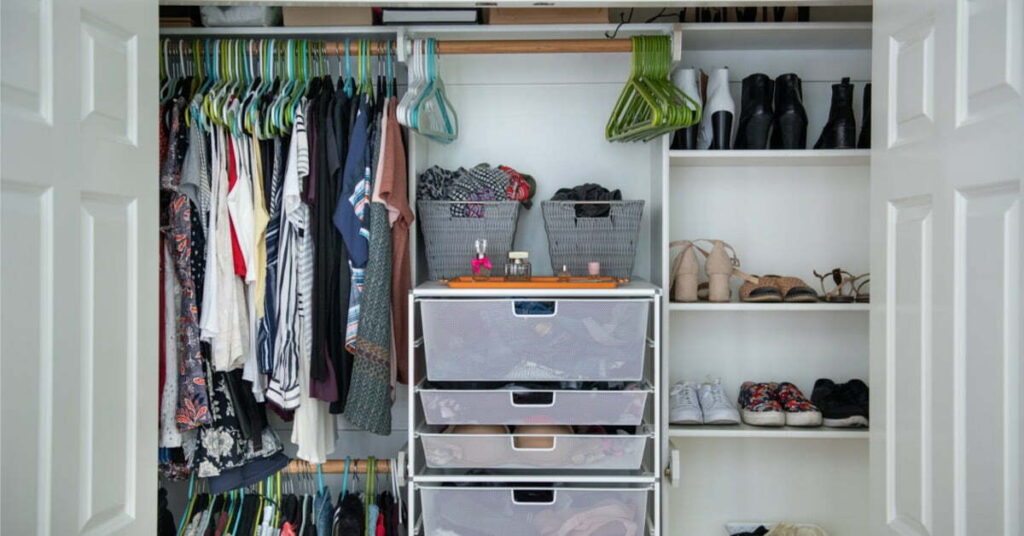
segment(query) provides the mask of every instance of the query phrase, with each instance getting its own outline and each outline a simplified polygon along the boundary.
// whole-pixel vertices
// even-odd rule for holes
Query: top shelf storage
[[[591,39],[604,38],[606,33],[618,31],[618,38],[627,38],[634,35],[670,34],[677,30],[680,32],[683,51],[692,50],[811,50],[834,49],[871,49],[871,22],[798,22],[794,23],[693,23],[671,24],[626,24],[619,27],[615,24],[489,25],[372,26],[360,27],[278,27],[260,28],[238,27],[198,28],[160,28],[161,36],[205,36],[250,37],[286,36],[300,38],[354,37],[393,38],[401,32],[410,37],[434,37],[444,40],[509,39]]]

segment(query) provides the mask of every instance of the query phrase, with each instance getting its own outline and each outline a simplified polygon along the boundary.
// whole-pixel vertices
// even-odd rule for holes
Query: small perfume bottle
[[[471,262],[474,279],[485,280],[491,275],[492,265],[490,259],[486,255],[487,239],[477,239],[475,242],[476,257]]]
[[[508,261],[505,266],[505,279],[508,281],[530,281],[532,274],[532,268],[528,258],[528,252],[518,251],[510,251],[508,255]]]
[[[568,265],[563,265],[561,270],[558,274],[558,278],[560,282],[569,282],[572,276],[572,275],[567,266]]]

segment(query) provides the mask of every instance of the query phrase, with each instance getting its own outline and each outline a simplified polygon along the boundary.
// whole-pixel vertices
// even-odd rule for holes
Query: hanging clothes
[[[300,398],[299,385],[299,360],[303,350],[303,345],[307,344],[308,314],[307,303],[311,286],[312,247],[307,227],[308,217],[308,207],[302,202],[300,179],[309,174],[309,158],[304,120],[300,105],[293,126],[288,161],[283,184],[283,206],[281,215],[278,286],[281,300],[275,345],[275,368],[266,396],[278,406],[289,410],[298,407]]]
[[[177,190],[186,142],[182,126],[184,99],[174,99],[167,154],[161,171],[161,182],[163,187],[174,191],[168,206],[170,226],[170,241],[175,273],[181,286],[181,295],[177,314],[178,360],[178,373],[177,377],[179,393],[176,420],[180,430],[190,430],[211,422],[202,351],[200,347],[200,337],[198,311],[194,282],[191,269],[192,212],[188,197]]]
[[[379,189],[382,181],[378,180],[368,185],[372,190],[367,216],[370,241],[368,250],[369,258],[365,273],[365,282],[359,307],[360,315],[356,336],[349,345],[355,357],[351,385],[346,406],[346,418],[359,428],[383,435],[391,434],[391,394],[390,389],[391,369],[391,233],[388,208],[381,202]],[[374,133],[381,134],[378,128]]]
[[[379,193],[381,199],[388,209],[388,217],[391,229],[392,270],[391,287],[391,304],[393,349],[392,362],[396,365],[397,380],[402,383],[410,382],[407,373],[408,337],[408,294],[411,289],[411,260],[409,254],[409,230],[414,218],[408,199],[407,166],[401,127],[397,120],[397,98],[392,97],[388,103],[388,107],[383,156],[381,160],[381,175]]]

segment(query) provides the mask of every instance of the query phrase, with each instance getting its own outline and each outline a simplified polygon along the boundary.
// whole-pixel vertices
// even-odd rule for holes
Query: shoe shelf
[[[861,166],[870,165],[870,149],[836,149],[824,150],[806,149],[804,150],[674,150],[669,152],[670,166],[675,167],[755,167],[778,166],[798,167]]]
[[[698,302],[691,303],[669,302],[669,311],[737,311],[760,312],[764,311],[779,312],[869,312],[871,303],[768,303],[738,302],[720,303]]]
[[[669,427],[669,438],[768,438],[791,439],[860,439],[865,440],[869,438],[869,428],[849,428],[845,429],[821,427],[815,428],[787,427],[759,427],[743,424],[739,425],[674,425]]]

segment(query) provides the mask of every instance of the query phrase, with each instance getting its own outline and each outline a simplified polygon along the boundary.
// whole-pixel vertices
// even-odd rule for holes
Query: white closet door
[[[157,2],[126,0],[2,0],[2,24],[2,244],[2,497],[0,533],[14,535],[155,534],[157,427],[157,126]]]
[[[1022,492],[1021,300],[1022,276],[1022,183],[1024,167],[1024,2],[1017,0],[876,0],[874,7],[874,127],[872,161],[872,418],[873,534],[1018,536],[1024,530]]]

